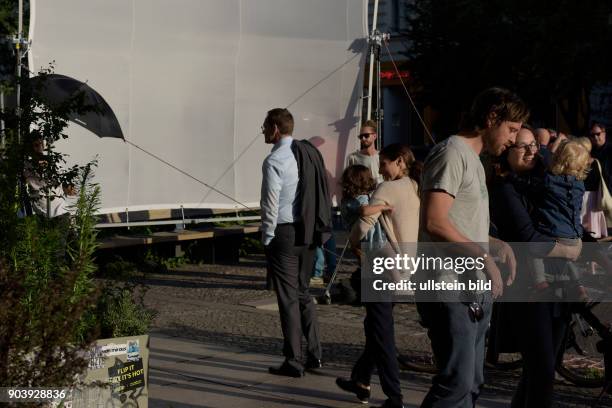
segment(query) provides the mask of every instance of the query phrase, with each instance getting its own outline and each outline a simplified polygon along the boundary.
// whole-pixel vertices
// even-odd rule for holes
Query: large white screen
[[[359,118],[366,31],[366,0],[33,0],[31,4],[31,40],[30,67],[34,71],[55,60],[55,72],[85,81],[105,98],[117,116],[126,139],[223,192],[235,200],[225,197],[118,139],[99,138],[74,123],[69,129],[70,138],[59,147],[71,157],[70,161],[84,163],[97,155],[100,163],[95,177],[102,189],[102,213],[173,208],[243,208],[237,201],[250,207],[258,207],[262,161],[272,146],[264,144],[260,126],[268,109],[288,106],[296,119],[294,138],[312,140],[323,153],[332,183],[342,170],[346,155],[355,149]]]

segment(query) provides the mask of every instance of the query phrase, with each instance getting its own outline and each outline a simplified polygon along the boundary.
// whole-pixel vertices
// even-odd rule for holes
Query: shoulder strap
[[[608,191],[607,185],[605,180],[603,171],[601,165],[601,164],[598,159],[594,159],[595,162],[599,171],[600,184],[600,188],[603,194],[605,195],[604,191]]]
[[[602,169],[601,165],[598,159],[594,159],[594,161],[596,164],[600,172],[601,175]]]

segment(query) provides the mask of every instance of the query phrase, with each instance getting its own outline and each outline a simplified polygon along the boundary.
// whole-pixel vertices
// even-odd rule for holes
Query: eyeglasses
[[[593,137],[597,137],[601,135],[599,134],[604,134],[606,133],[605,130],[604,131],[596,132],[591,133],[590,136]]]
[[[374,134],[376,133],[361,133],[363,134],[359,134],[358,137],[360,139],[365,138],[369,138],[369,136]]]
[[[522,151],[527,152],[527,150],[535,151],[538,150],[538,144],[535,142],[533,142],[529,144],[514,144],[509,148],[515,148],[519,150],[524,150]]]

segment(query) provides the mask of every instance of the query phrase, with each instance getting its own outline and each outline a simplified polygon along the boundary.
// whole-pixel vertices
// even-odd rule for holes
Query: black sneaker
[[[336,378],[336,383],[339,388],[343,390],[354,394],[362,403],[367,404],[369,398],[371,394],[371,391],[356,384],[356,382],[350,379],[346,379],[341,377]]]

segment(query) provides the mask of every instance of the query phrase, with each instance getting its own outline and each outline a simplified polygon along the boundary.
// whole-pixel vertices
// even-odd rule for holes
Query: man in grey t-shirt
[[[376,122],[369,120],[363,123],[358,136],[360,141],[360,150],[354,152],[349,155],[347,159],[346,167],[353,165],[362,165],[370,169],[373,177],[377,184],[381,183],[383,179],[379,172],[379,154],[375,146],[375,142],[377,138],[377,127]]]
[[[460,243],[463,256],[484,260],[484,269],[475,271],[476,279],[491,281],[492,290],[472,293],[472,299],[456,299],[444,302],[445,294],[441,292],[424,297],[417,292],[417,305],[423,324],[427,327],[439,373],[432,379],[432,385],[421,406],[425,408],[462,408],[473,407],[484,382],[483,371],[485,338],[491,314],[492,299],[502,295],[504,286],[500,272],[493,259],[495,255],[508,265],[511,272],[506,284],[510,285],[514,277],[516,264],[513,252],[507,244],[488,237],[489,223],[488,191],[486,187],[484,170],[479,158],[480,153],[485,151],[496,157],[513,144],[517,133],[528,116],[528,111],[524,103],[512,92],[499,88],[491,88],[481,93],[474,101],[466,122],[462,124],[462,131],[434,147],[426,160],[423,174],[419,241],[431,246]],[[456,279],[460,271],[442,270],[416,272],[438,282]],[[423,280],[424,276],[414,276],[419,280]]]
[[[422,192],[432,191],[443,192],[452,199],[452,204],[448,211],[448,218],[454,227],[468,240],[482,247],[475,250],[489,252],[489,202],[484,169],[478,154],[462,136],[454,135],[434,147],[428,155],[423,172]],[[425,271],[421,270],[415,277],[414,281],[426,281],[433,278],[436,282],[455,283],[453,282],[486,281],[486,276],[481,268],[459,274],[454,269],[434,268]],[[462,255],[457,253],[463,249],[449,241],[449,245],[443,244],[430,235],[425,225],[421,225],[419,232],[419,252],[431,257],[447,258]],[[472,301],[475,293],[482,293],[482,290],[472,291],[450,291],[426,291],[417,293],[417,299],[423,301]],[[470,247],[465,255],[470,256]]]

